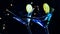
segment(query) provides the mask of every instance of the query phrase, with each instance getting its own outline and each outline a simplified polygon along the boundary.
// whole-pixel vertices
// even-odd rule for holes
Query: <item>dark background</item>
[[[19,0],[21,1],[17,0],[12,0],[14,1],[10,0],[0,0],[0,17],[2,17],[2,19],[0,21],[0,33],[3,34],[28,34],[28,31],[25,25],[20,24],[20,23],[12,18],[13,16],[11,13],[7,12],[6,13],[6,8],[10,10],[11,11],[16,14],[19,15],[18,12],[20,11],[25,11],[25,8],[26,4],[32,2],[29,0],[24,1],[26,0]],[[33,1],[34,3],[33,7],[35,5],[41,5],[41,7],[43,3],[46,2],[52,7],[55,8],[55,12],[54,10],[53,15],[50,22],[51,22],[49,25],[49,30],[50,34],[59,34],[59,30],[60,32],[59,28],[60,14],[60,6],[59,2],[60,4],[59,0],[51,0],[53,1],[47,0],[43,0],[45,1],[39,0],[41,2],[39,2],[36,0]],[[31,29],[33,33],[34,34],[38,34],[40,30],[40,26],[34,23],[32,23],[33,25],[32,24]],[[2,28],[4,23],[5,25],[6,23],[5,27],[6,27],[4,31]],[[11,15],[8,16],[5,14],[9,13]],[[11,7],[10,5],[12,2],[13,6]],[[14,11],[15,11],[16,12],[14,12]],[[24,12],[24,13],[25,13],[26,12]]]

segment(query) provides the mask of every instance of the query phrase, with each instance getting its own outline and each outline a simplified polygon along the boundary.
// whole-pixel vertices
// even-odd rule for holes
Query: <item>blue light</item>
[[[49,13],[49,15],[48,13],[44,20],[46,20],[50,21],[50,20],[52,16],[53,15]]]
[[[27,18],[27,22],[29,23],[31,19],[29,19],[31,18],[31,15],[32,14],[28,14],[27,17],[29,17],[30,17],[30,18],[29,18]]]
[[[49,18],[47,17],[46,16],[44,20],[47,20]]]
[[[43,27],[44,27],[42,22],[41,21],[37,19],[33,19],[32,21],[38,24]]]
[[[29,23],[31,19],[29,18],[27,18],[28,23]]]
[[[26,25],[26,21],[25,23],[22,19],[15,17],[13,17],[14,19],[25,25]]]
[[[52,16],[52,14],[48,14],[48,20],[49,22]]]

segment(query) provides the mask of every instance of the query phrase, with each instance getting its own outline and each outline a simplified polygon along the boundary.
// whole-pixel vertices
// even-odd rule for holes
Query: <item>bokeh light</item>
[[[27,4],[26,6],[26,10],[29,14],[30,13],[34,10],[33,9],[31,4]]]
[[[43,8],[46,14],[50,12],[50,8],[48,4],[46,3],[44,3],[43,6]]]

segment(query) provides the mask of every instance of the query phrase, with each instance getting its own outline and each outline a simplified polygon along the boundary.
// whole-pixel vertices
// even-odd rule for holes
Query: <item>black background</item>
[[[6,8],[18,15],[19,15],[18,12],[21,11],[25,11],[25,7],[27,3],[30,3],[30,0],[25,0],[27,1],[23,0],[18,1],[20,0],[12,0],[14,1],[10,0],[0,0],[0,17],[2,17],[2,19],[0,21],[0,33],[3,34],[29,34],[27,33],[28,31],[25,25],[20,24],[20,23],[12,18],[13,15],[11,13],[7,12],[5,12],[5,10]],[[60,4],[59,0],[55,0],[49,1],[51,0],[43,0],[45,1],[40,0],[42,1],[38,0],[42,3],[37,2],[38,1],[36,0],[33,1],[36,2],[36,3],[32,6],[37,5],[41,5],[41,7],[43,3],[46,2],[52,7],[55,8],[55,12],[54,10],[53,15],[50,22],[51,22],[49,25],[49,30],[50,34],[59,34],[59,30],[60,32],[59,28],[60,14],[60,9],[59,11],[60,7],[60,6],[59,2]],[[32,27],[31,25],[31,29],[33,33],[34,34],[38,34],[40,32],[34,30],[40,30],[40,26],[36,24],[33,23]],[[5,26],[6,28],[4,31],[2,28],[4,23],[5,24],[7,25]],[[11,16],[4,15],[7,13],[11,14],[9,15]],[[10,5],[12,2],[13,6],[11,7]],[[14,12],[15,9],[16,12]]]

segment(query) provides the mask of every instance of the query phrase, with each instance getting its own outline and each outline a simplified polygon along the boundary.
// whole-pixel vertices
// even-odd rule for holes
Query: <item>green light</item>
[[[27,4],[26,6],[26,10],[29,14],[30,13],[34,10],[33,9],[31,4]]]
[[[50,12],[50,8],[48,4],[46,3],[44,3],[43,6],[43,8],[46,14]]]

